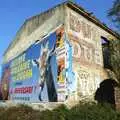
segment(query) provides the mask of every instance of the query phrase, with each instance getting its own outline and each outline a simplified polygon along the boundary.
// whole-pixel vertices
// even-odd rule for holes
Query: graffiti
[[[81,32],[81,27],[82,29],[81,22],[80,20],[75,17],[77,16],[74,16],[74,15],[70,13],[70,19],[69,17],[70,21],[69,24],[70,22],[70,29],[76,32]]]
[[[88,72],[86,71],[84,71],[80,70],[78,74],[79,74],[79,78],[82,79],[86,80],[89,79],[90,76]]]
[[[76,39],[76,37],[72,36],[70,36],[70,38],[73,48],[73,55],[74,59],[75,59],[82,64],[90,65],[93,64],[101,65],[102,64],[101,61],[100,51],[97,50],[94,46],[94,45],[83,40]]]
[[[98,45],[98,40],[100,36],[99,35],[99,30],[98,30],[94,27],[86,22],[82,20],[82,18],[75,13],[71,11],[69,15],[69,30],[70,30],[68,34],[69,34],[71,42],[72,42],[73,48],[73,56],[75,59],[83,64],[89,65],[93,64],[91,65],[98,65],[103,66],[102,60],[101,51],[100,45]]]
[[[94,57],[95,63],[102,66],[103,65],[102,60],[101,53],[100,55],[101,51],[97,49],[95,49],[94,53]]]
[[[78,83],[78,96],[86,96],[93,95],[95,92],[97,88],[99,83],[100,83],[100,79],[98,77],[100,76],[97,76],[97,79],[95,75],[96,75],[96,71],[92,72],[90,71],[86,68],[81,67],[79,66],[78,68],[78,65],[76,71]]]
[[[78,80],[79,87],[79,91],[81,91],[81,93],[83,96],[88,94],[89,92],[89,87],[90,83],[89,85],[90,81],[90,74],[86,71],[80,70],[76,73],[78,73],[79,82]]]
[[[90,40],[91,36],[91,26],[82,21],[81,23],[83,36],[85,38],[89,38]]]
[[[70,26],[69,24],[70,30],[74,31],[78,33],[82,33],[80,34],[83,35],[84,40],[85,38],[95,40],[97,40],[99,36],[99,33],[97,29],[88,24],[82,20],[81,20],[79,16],[76,15],[71,12],[70,11],[69,17],[70,15],[69,22]]]

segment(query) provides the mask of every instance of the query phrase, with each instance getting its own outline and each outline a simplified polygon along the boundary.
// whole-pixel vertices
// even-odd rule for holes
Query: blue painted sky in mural
[[[0,38],[0,65],[2,62],[2,56],[5,50],[8,46],[14,37],[17,31],[26,19],[32,16],[40,13],[52,7],[57,4],[66,1],[64,0],[28,0],[6,0],[2,1],[2,0],[0,2]],[[113,23],[110,22],[106,16],[107,16],[107,11],[112,5],[113,0],[72,0],[74,1],[80,5],[84,8],[91,12],[93,12],[95,16],[105,23],[110,27],[114,29]],[[0,67],[0,74],[1,72],[1,65]]]
[[[49,97],[48,98],[48,93],[50,97],[50,95],[49,91],[47,94],[47,90],[48,91],[52,90],[52,93],[57,93],[55,92],[57,89],[57,63],[55,54],[49,54],[46,50],[46,52],[44,51],[45,49],[53,52],[54,49],[53,49],[56,44],[56,32],[43,40],[45,41],[39,42],[38,42],[32,45],[25,51],[18,56],[16,57],[8,63],[3,65],[4,76],[6,76],[8,72],[8,71],[6,70],[11,69],[12,73],[11,71],[9,78],[8,79],[10,80],[9,85],[11,93],[10,95],[10,99],[20,101],[30,101],[39,102],[40,100],[47,101],[54,99]],[[46,70],[43,69],[45,68],[41,65],[45,64],[40,63],[40,60],[45,61],[47,62],[46,67],[47,65],[47,70]],[[46,75],[47,79],[46,78],[44,82],[42,77],[43,75]],[[48,60],[45,56],[46,53],[48,53],[49,58]],[[52,87],[55,86],[55,91],[50,87],[54,88]],[[53,78],[49,74],[51,71]],[[40,94],[42,99],[39,99],[39,96]],[[47,72],[48,69],[49,72]],[[44,53],[44,58],[43,56]],[[44,71],[45,71],[45,74],[44,73]],[[52,39],[52,43],[51,41]],[[50,77],[47,77],[48,76]]]

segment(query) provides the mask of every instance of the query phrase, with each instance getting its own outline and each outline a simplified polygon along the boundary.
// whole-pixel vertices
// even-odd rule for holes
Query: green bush
[[[79,104],[70,109],[69,109],[64,105],[62,105],[55,109],[51,111],[50,110],[42,111],[41,112],[36,110],[34,110],[30,107],[25,105],[20,105],[15,107],[5,108],[0,108],[0,120],[120,120],[120,113],[118,112],[117,112],[110,107],[111,106],[107,104],[103,105],[98,105],[94,103],[79,103]]]
[[[77,120],[119,120],[120,118],[118,119],[117,116],[117,112],[116,112],[112,109],[111,108],[109,105],[103,105],[105,106],[99,105],[97,105],[93,103],[87,103],[83,104],[79,104],[78,106],[76,106],[70,110],[71,113],[68,120],[73,120],[71,119]]]

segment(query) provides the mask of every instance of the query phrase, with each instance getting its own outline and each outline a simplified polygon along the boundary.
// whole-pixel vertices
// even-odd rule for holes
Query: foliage
[[[112,68],[114,73],[115,73],[116,77],[120,83],[120,40],[111,40],[109,45],[110,51],[110,59]]]
[[[3,108],[1,109],[0,107],[0,120],[33,120],[120,120],[120,113],[115,111],[108,105],[103,105],[105,106],[94,104],[96,103],[86,103],[84,104],[82,103],[79,104],[70,109],[68,109],[65,105],[61,105],[61,106],[57,108],[52,111],[48,110],[44,111],[38,111],[34,110],[30,107],[24,105],[16,106],[18,107]]]
[[[113,22],[116,23],[117,26],[120,30],[120,0],[115,0],[113,3],[113,5],[111,9],[109,10],[108,15],[110,17],[111,17]]]

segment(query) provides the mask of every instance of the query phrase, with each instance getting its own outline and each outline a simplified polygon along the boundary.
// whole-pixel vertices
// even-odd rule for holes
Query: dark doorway
[[[100,86],[97,90],[95,94],[95,99],[98,103],[102,104],[106,103],[110,104],[114,109],[115,107],[115,97],[114,90],[117,85],[118,85],[116,81],[112,79],[106,79],[100,83]]]

